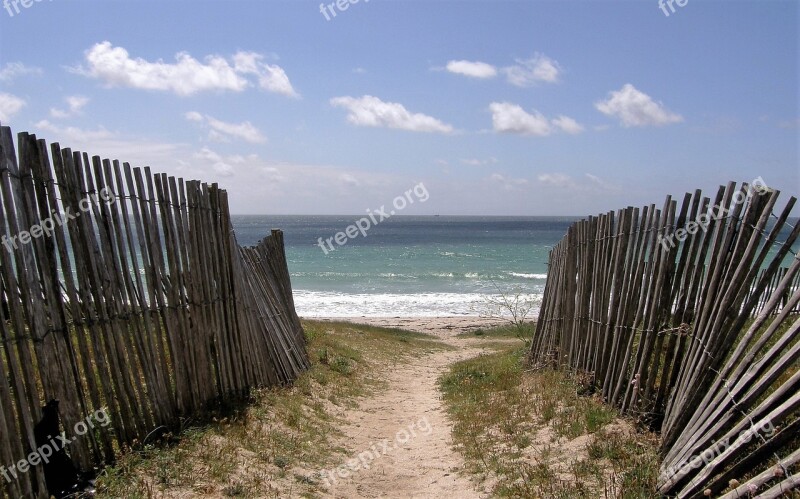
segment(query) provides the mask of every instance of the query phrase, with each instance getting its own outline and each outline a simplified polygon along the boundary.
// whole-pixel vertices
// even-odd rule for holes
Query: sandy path
[[[445,342],[458,347],[458,350],[433,353],[398,367],[389,374],[387,389],[361,403],[358,410],[347,411],[344,417],[350,423],[342,428],[346,435],[343,444],[354,452],[336,468],[327,471],[328,497],[346,498],[361,497],[428,498],[472,498],[489,497],[486,493],[458,472],[465,465],[460,455],[452,450],[451,427],[446,415],[437,385],[437,379],[452,363],[478,355],[483,350],[470,339],[455,339],[454,335],[466,329],[487,325],[478,319],[454,326],[452,321],[439,322],[435,319],[373,319],[359,318],[351,321],[377,325],[399,327],[435,334]]]

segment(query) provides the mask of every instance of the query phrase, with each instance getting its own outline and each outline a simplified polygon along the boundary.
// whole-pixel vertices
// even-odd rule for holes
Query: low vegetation
[[[105,470],[98,479],[98,496],[134,498],[171,497],[318,497],[324,494],[320,471],[337,465],[350,451],[342,446],[341,426],[345,410],[359,405],[359,400],[384,388],[383,374],[393,365],[449,347],[425,335],[398,330],[348,324],[306,321],[304,325],[313,367],[289,387],[255,390],[241,406],[220,408],[201,419],[185,421],[182,428],[123,451],[115,467]],[[518,336],[512,326],[469,333],[463,337],[485,338],[482,344],[496,352],[454,364],[439,381],[453,426],[453,441],[466,460],[466,471],[485,483],[497,497],[605,497],[652,498],[658,463],[653,435],[639,433],[599,399],[578,395],[579,386],[559,373],[549,371],[525,372],[522,361],[526,343],[508,340]]]
[[[578,395],[579,386],[559,373],[552,371],[525,372],[522,360],[527,349],[515,346],[455,364],[439,381],[453,425],[453,436],[456,447],[465,457],[468,471],[490,482],[496,495],[508,497],[592,498],[601,497],[649,498],[658,496],[654,494],[658,465],[656,436],[637,432],[631,424],[618,418],[615,411],[598,399]],[[486,331],[483,335],[489,338],[508,335],[508,331]]]
[[[336,459],[348,451],[338,445],[340,416],[345,409],[356,406],[360,398],[381,389],[383,382],[377,376],[396,362],[447,347],[425,335],[393,329],[307,321],[304,325],[313,367],[291,386],[253,391],[249,400],[241,406],[220,408],[200,420],[188,420],[175,433],[160,435],[158,441],[148,442],[124,450],[115,467],[105,470],[98,479],[98,497],[150,498],[155,497],[275,497],[317,497],[320,489],[319,471],[338,463]]]

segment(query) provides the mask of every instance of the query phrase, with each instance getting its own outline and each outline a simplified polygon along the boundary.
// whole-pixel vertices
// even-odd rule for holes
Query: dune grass
[[[585,498],[608,497],[643,498],[658,497],[654,492],[658,467],[657,440],[654,435],[638,433],[632,424],[619,419],[615,410],[598,399],[578,395],[578,386],[560,373],[553,371],[526,372],[523,368],[523,358],[528,349],[517,346],[457,363],[439,380],[449,415],[454,424],[453,437],[456,448],[465,457],[468,471],[492,483],[494,494],[501,497],[542,497]]]
[[[118,498],[185,497],[317,497],[320,490],[319,471],[338,463],[336,457],[346,454],[347,450],[337,445],[339,417],[343,410],[357,405],[360,398],[381,389],[383,382],[380,375],[397,362],[449,347],[428,336],[405,331],[340,323],[303,321],[312,367],[291,386],[253,390],[249,402],[240,406],[220,408],[202,421],[187,420],[177,435],[165,434],[159,440],[124,450],[116,465],[103,471],[98,480],[98,497]]]

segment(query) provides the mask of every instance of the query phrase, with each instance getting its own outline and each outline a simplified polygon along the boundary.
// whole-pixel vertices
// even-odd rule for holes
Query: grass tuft
[[[455,447],[465,457],[467,471],[491,482],[494,494],[501,497],[608,497],[643,498],[658,497],[654,492],[658,467],[657,442],[653,435],[636,433],[632,425],[618,420],[616,411],[597,398],[579,396],[580,384],[555,371],[525,372],[522,367],[526,349],[516,346],[456,363],[439,381],[452,423]],[[485,331],[481,336],[490,337],[498,335]]]
[[[357,406],[359,399],[384,387],[381,375],[395,363],[449,347],[426,335],[394,329],[361,326],[340,322],[335,323],[303,321],[312,367],[290,386],[252,390],[248,404],[234,407],[224,413],[188,425],[174,437],[168,434],[159,441],[141,445],[122,454],[114,467],[104,470],[97,481],[98,497],[149,498],[167,496],[194,497],[315,497],[319,495],[319,471],[338,463],[349,450],[338,446],[340,415],[344,409]]]

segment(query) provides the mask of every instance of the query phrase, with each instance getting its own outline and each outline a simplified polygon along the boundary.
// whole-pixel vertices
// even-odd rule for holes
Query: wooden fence
[[[144,441],[156,428],[173,427],[182,418],[205,408],[209,403],[245,396],[252,387],[288,383],[309,366],[303,333],[293,303],[281,231],[274,231],[254,248],[239,248],[232,230],[226,191],[197,181],[186,181],[62,148],[55,142],[48,153],[46,142],[24,132],[18,135],[16,152],[10,128],[0,126],[0,298],[3,304],[0,325],[0,464],[12,480],[0,476],[1,490],[12,497],[49,497],[42,465],[9,474],[9,468],[26,459],[38,446],[34,427],[42,419],[44,403],[57,398],[66,435],[94,412],[106,408],[111,422],[75,439],[68,449],[73,462],[81,471],[112,460],[121,445]]]
[[[606,401],[660,433],[663,460],[658,481],[658,492],[673,497],[703,497],[707,490],[715,497],[777,497],[785,491],[800,487],[800,368],[800,333],[797,240],[800,224],[787,224],[796,199],[791,196],[783,209],[775,209],[779,193],[769,188],[730,184],[719,188],[713,201],[699,191],[685,196],[680,204],[668,197],[661,210],[652,204],[639,210],[631,207],[577,222],[551,251],[548,278],[529,360],[533,365],[550,365],[581,374]]]

